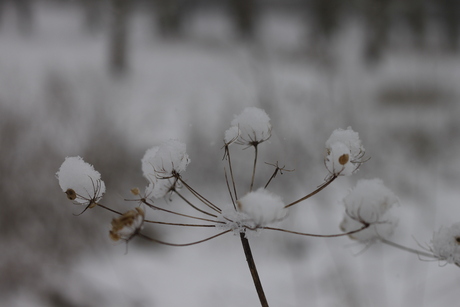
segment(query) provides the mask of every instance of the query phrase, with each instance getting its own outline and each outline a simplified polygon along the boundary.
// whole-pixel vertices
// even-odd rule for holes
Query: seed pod
[[[71,200],[75,200],[77,196],[75,191],[74,190],[69,188],[69,189],[66,190],[65,194],[66,194],[68,199]]]
[[[349,156],[348,154],[344,154],[340,156],[338,160],[341,165],[345,165],[349,160]]]

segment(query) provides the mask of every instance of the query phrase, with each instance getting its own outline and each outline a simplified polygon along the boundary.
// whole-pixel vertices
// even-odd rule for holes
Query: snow
[[[249,217],[248,221],[242,221],[251,227],[262,227],[275,222],[283,220],[287,215],[287,211],[284,207],[285,205],[280,196],[277,195],[270,192],[264,188],[259,188],[258,190],[248,193],[238,200],[237,201],[237,206],[238,210],[244,213]]]
[[[343,200],[345,211],[344,219],[341,224],[341,229],[345,232],[349,232],[361,228],[366,223],[370,224],[370,227],[360,232],[350,235],[351,238],[364,242],[377,240],[380,238],[388,239],[393,233],[398,223],[397,215],[390,211],[393,207],[399,203],[398,199],[391,190],[384,186],[382,180],[378,179],[366,180],[360,179],[356,186]]]

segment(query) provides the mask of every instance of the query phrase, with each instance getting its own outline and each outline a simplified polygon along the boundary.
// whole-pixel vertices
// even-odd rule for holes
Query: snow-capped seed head
[[[145,195],[157,199],[163,198],[169,194],[173,193],[172,192],[180,190],[182,186],[179,181],[178,181],[174,178],[164,178],[160,179],[157,179],[153,181],[150,182],[145,191]]]
[[[432,246],[431,249],[433,253],[439,260],[444,261],[455,264],[460,267],[460,222],[458,222],[449,227],[442,227],[436,232],[434,232],[433,237],[431,242]]]
[[[66,195],[68,199],[75,202],[73,203],[90,205],[90,207],[94,207],[101,198],[105,192],[105,185],[101,178],[100,173],[95,170],[93,166],[85,162],[81,157],[77,156],[78,157],[67,157],[56,174],[60,187]]]
[[[348,176],[356,172],[361,164],[365,162],[363,158],[365,153],[364,147],[363,147],[359,138],[359,134],[349,127],[345,130],[341,129],[335,129],[326,142],[326,148],[325,163],[326,167],[331,174],[337,176],[337,175]]]
[[[253,228],[263,227],[274,222],[283,220],[287,215],[287,210],[283,201],[278,195],[274,194],[263,188],[259,188],[258,190],[248,193],[237,201],[237,206],[239,211],[246,214],[249,218],[249,221],[245,221],[245,223],[248,227]]]
[[[153,176],[159,178],[172,177],[174,173],[178,174],[185,171],[187,166],[191,162],[186,151],[186,145],[180,141],[174,140],[169,140],[164,142],[160,145],[147,150],[142,160],[142,169],[145,177],[151,180]]]
[[[391,236],[398,222],[397,218],[391,214],[390,209],[395,205],[399,204],[398,199],[391,190],[385,187],[380,179],[374,179],[370,180],[359,180],[355,188],[342,200],[345,207],[345,215],[340,227],[344,232],[350,232],[361,228],[365,225],[370,225],[369,227],[359,232],[350,235],[351,238],[364,242],[377,240],[380,238],[387,238]]]
[[[232,126],[238,127],[240,131],[240,135],[237,141],[238,144],[245,145],[249,145],[254,146],[267,140],[271,137],[271,131],[272,127],[270,123],[270,119],[264,110],[254,107],[248,107],[239,115],[235,117],[231,123]]]
[[[138,233],[142,228],[144,220],[145,215],[143,209],[137,207],[133,210],[128,211],[119,217],[112,220],[111,224],[112,228],[109,233],[110,238],[114,241],[125,240],[123,241],[128,241]]]
[[[178,190],[180,187],[180,182],[173,177],[185,171],[187,166],[191,162],[186,151],[186,145],[176,140],[164,141],[160,146],[156,146],[147,150],[141,161],[142,165],[143,175],[148,179],[150,183],[146,190],[146,194],[155,198],[162,198],[172,191]]]
[[[232,144],[236,141],[237,141],[240,135],[240,128],[239,130],[238,126],[232,126],[225,132],[224,141],[225,145],[228,146]]]

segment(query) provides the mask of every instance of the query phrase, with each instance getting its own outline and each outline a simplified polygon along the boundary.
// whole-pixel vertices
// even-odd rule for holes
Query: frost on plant
[[[263,188],[260,188],[254,192],[250,192],[237,201],[237,208],[239,212],[246,214],[248,218],[244,221],[248,228],[254,228],[263,227],[273,223],[284,219],[287,215],[287,210],[280,196],[274,194]]]
[[[95,170],[93,166],[85,162],[81,157],[77,156],[78,157],[67,157],[56,174],[60,187],[70,200],[77,204],[86,205],[91,208],[97,205],[105,192],[105,185],[101,178],[101,174]]]
[[[450,264],[455,264],[460,267],[460,222],[458,222],[449,227],[442,227],[436,232],[434,232],[433,237],[431,242],[432,246],[431,249],[433,253],[439,260],[444,261]]]
[[[391,213],[391,209],[400,202],[392,191],[385,187],[380,179],[373,179],[371,180],[359,180],[355,188],[342,200],[345,207],[345,216],[340,226],[343,232],[347,232],[360,228],[364,225],[370,225],[367,229],[360,231],[349,236],[352,238],[364,242],[374,241],[382,238],[386,239],[390,237],[398,223],[397,217]]]
[[[270,119],[264,110],[258,108],[252,107],[248,107],[239,115],[235,117],[231,124],[232,127],[236,127],[239,129],[239,136],[236,142],[242,145],[255,146],[267,140],[271,137],[271,133],[272,127],[270,123]],[[227,130],[228,136],[226,132],[225,139],[226,143],[235,137],[235,132],[238,131],[234,128],[229,128],[233,130]]]
[[[325,165],[331,175],[336,176],[340,175],[344,176],[348,176],[356,172],[362,163],[365,162],[363,159],[365,152],[364,148],[361,143],[358,133],[353,131],[350,126],[346,130],[340,129],[334,131],[326,142],[326,148]]]
[[[164,142],[159,146],[153,147],[147,150],[141,161],[143,174],[150,183],[146,190],[146,195],[152,196],[154,198],[161,198],[180,187],[180,185],[175,177],[185,171],[187,166],[191,162],[186,151],[186,145],[180,141],[174,140],[169,140]]]
[[[290,170],[279,166],[278,161],[265,161],[265,167],[274,167],[272,175],[260,182],[256,175],[259,145],[270,138],[272,129],[269,118],[265,111],[251,106],[234,118],[224,136],[224,169],[223,176],[226,187],[218,196],[218,200],[211,200],[193,187],[193,180],[182,178],[190,161],[185,144],[176,140],[169,140],[147,150],[141,160],[143,176],[150,182],[142,195],[137,187],[130,191],[137,198],[124,200],[137,202],[140,206],[123,213],[105,206],[100,203],[105,190],[105,185],[99,172],[79,157],[67,157],[56,175],[63,191],[71,200],[88,208],[98,207],[107,210],[116,215],[112,221],[109,236],[112,240],[127,242],[136,237],[160,244],[171,246],[188,246],[205,242],[229,233],[239,235],[254,284],[262,306],[269,306],[253,258],[247,234],[251,232],[274,231],[304,236],[325,238],[347,236],[364,243],[380,242],[417,255],[460,265],[460,222],[448,228],[442,228],[434,234],[429,253],[409,248],[388,240],[398,223],[398,219],[392,212],[399,200],[379,179],[359,180],[356,186],[343,200],[345,211],[340,227],[343,232],[336,234],[326,234],[308,233],[297,230],[282,228],[276,228],[272,225],[283,220],[288,222],[288,214],[292,206],[302,203],[324,190],[333,182],[342,176],[353,175],[364,162],[365,151],[358,134],[350,128],[335,130],[326,142],[326,154],[324,158],[327,174],[324,181],[296,200],[285,203],[284,199],[288,199],[291,195],[280,196],[268,191],[277,175]],[[200,228],[214,228],[216,233],[198,241],[182,243],[165,242],[143,234],[143,227],[148,224],[153,224],[186,227],[190,230]],[[233,171],[231,152],[242,147],[229,146],[235,143],[254,148],[254,152],[246,151],[253,161],[252,168],[245,174],[251,178],[249,187],[241,187]],[[144,211],[145,207],[180,219],[177,223],[170,219],[166,221],[157,219],[146,221]],[[179,206],[164,207],[162,199],[173,193],[178,196]],[[217,183],[209,182],[213,187]],[[190,222],[183,222],[184,217]]]

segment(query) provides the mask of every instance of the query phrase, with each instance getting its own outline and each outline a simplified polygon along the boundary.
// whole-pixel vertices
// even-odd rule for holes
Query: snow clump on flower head
[[[185,171],[187,166],[191,162],[186,151],[186,145],[180,141],[174,140],[169,140],[164,142],[159,146],[153,147],[147,150],[141,161],[143,173],[146,178],[150,180],[153,176],[159,178],[171,177],[175,174],[179,174]]]
[[[254,107],[247,107],[240,115],[236,116],[230,124],[239,128],[239,135],[237,143],[243,145],[255,146],[267,140],[271,137],[271,131],[272,127],[270,123],[270,119],[264,110]],[[226,134],[226,140],[227,138],[227,132]]]
[[[449,227],[442,227],[436,232],[434,232],[432,242],[431,240],[432,245],[431,249],[434,255],[440,260],[445,261],[448,263],[453,263],[460,267],[460,222],[458,222]]]
[[[337,129],[334,131],[326,142],[326,150],[325,163],[326,167],[331,174],[335,176],[341,175],[348,176],[356,172],[361,164],[364,162],[363,157],[365,153],[364,147],[363,147],[359,138],[359,134],[349,127],[345,130],[341,129]]]
[[[174,140],[169,140],[164,142],[159,146],[153,147],[147,150],[141,161],[143,174],[150,182],[146,194],[150,194],[156,198],[162,198],[169,192],[179,187],[177,181],[174,177],[185,171],[187,166],[191,162],[186,151],[186,145],[180,141]]]
[[[226,130],[224,140],[225,145],[229,146],[230,145],[237,141],[241,133],[239,128],[237,127],[239,126],[233,126]]]
[[[398,223],[398,219],[390,213],[390,209],[395,205],[399,204],[398,199],[391,190],[384,186],[380,179],[373,179],[371,180],[359,180],[356,186],[343,200],[346,212],[340,227],[344,232],[350,232],[361,228],[366,225],[370,225],[369,227],[359,232],[350,235],[351,238],[364,242],[374,241],[380,238],[386,239],[392,235],[394,230]]]
[[[283,220],[287,215],[287,210],[280,196],[274,194],[263,188],[259,188],[257,191],[250,192],[237,201],[237,205],[239,212],[245,213],[248,216],[250,225],[246,225],[251,228],[263,227],[274,222]]]
[[[105,192],[105,185],[101,178],[101,174],[95,170],[93,166],[87,163],[80,157],[77,156],[75,157],[67,157],[56,174],[60,186],[64,193],[66,193],[68,199],[72,200],[77,204],[82,204],[89,205],[91,208],[95,206]]]

